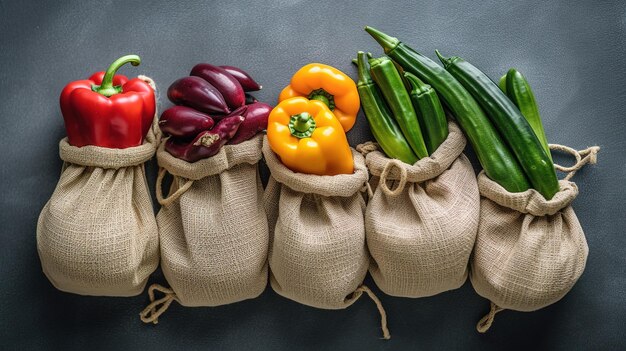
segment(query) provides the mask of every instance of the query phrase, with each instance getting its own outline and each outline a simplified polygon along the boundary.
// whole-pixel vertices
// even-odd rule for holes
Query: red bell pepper
[[[156,108],[155,91],[144,81],[137,78],[129,80],[124,75],[114,75],[123,64],[130,63],[135,67],[141,63],[138,55],[128,55],[120,58],[112,63],[106,71],[94,73],[89,79],[71,82],[63,90],[60,97],[60,104],[70,145],[79,147],[90,145],[111,148],[126,148],[141,145],[153,122]]]

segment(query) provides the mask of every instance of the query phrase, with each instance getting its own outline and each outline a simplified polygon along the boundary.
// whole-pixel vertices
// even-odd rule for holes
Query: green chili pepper
[[[393,62],[387,57],[369,59],[371,75],[379,87],[405,137],[415,154],[420,158],[428,157],[428,152],[422,134],[415,110],[413,108],[410,97],[406,90],[402,79]]]
[[[448,127],[445,113],[435,90],[429,85],[424,83],[417,77],[409,72],[405,72],[404,76],[408,81],[412,88],[410,95],[412,102],[418,117],[419,123],[422,128],[425,143],[431,156],[435,151],[448,136]]]
[[[411,48],[397,39],[370,27],[365,27],[366,31],[382,46],[386,54],[403,67],[404,70],[413,73],[436,90],[445,105],[449,108],[470,142],[486,174],[493,180],[510,192],[521,192],[530,188],[521,167],[505,143],[501,140],[499,135],[472,95],[448,72],[435,62],[428,58],[416,52]]]
[[[534,188],[549,200],[559,191],[559,185],[554,167],[535,133],[520,111],[490,78],[477,68],[461,58],[457,57],[445,58],[436,50],[437,55],[447,71],[459,81],[474,97],[485,111],[491,120],[512,150]],[[507,91],[513,90],[512,86],[508,84],[507,76]]]
[[[359,50],[357,59],[358,71],[358,77],[357,88],[364,113],[369,123],[372,134],[386,155],[392,158],[398,159],[409,164],[414,164],[418,159],[413,152],[403,135],[401,130],[395,122],[378,88],[375,84],[370,75],[366,54]]]

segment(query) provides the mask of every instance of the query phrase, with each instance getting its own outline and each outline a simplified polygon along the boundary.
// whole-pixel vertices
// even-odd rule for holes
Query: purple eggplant
[[[181,141],[171,137],[166,141],[165,150],[173,156],[191,163],[210,157],[218,153],[221,147],[233,137],[244,120],[244,116],[231,116],[223,119],[214,126],[212,130],[206,131],[199,134],[190,142]]]
[[[268,118],[272,108],[270,105],[260,102],[256,102],[246,106],[247,110],[245,114],[245,119],[239,127],[236,134],[229,140],[228,144],[237,144],[250,139],[258,133],[266,129],[268,122]]]
[[[213,121],[218,122],[228,117],[235,116],[245,116],[245,114],[247,110],[247,105],[244,105],[234,110],[230,113],[227,115],[216,115],[210,116],[215,120]]]
[[[250,94],[246,93],[245,96],[245,104],[248,105],[254,103],[259,101],[255,98],[255,97]]]
[[[241,69],[233,66],[220,66],[235,78],[240,84],[245,92],[254,91],[262,90],[262,86],[257,83],[248,73]]]
[[[230,110],[219,90],[202,78],[196,77],[184,77],[171,84],[167,92],[168,97],[174,104],[188,106],[207,113],[220,113],[229,114]]]
[[[230,108],[234,109],[245,104],[245,94],[241,85],[238,80],[221,67],[205,63],[200,63],[193,67],[190,73],[190,76],[197,76],[207,81],[219,90]]]
[[[215,122],[212,117],[189,107],[183,106],[174,106],[169,108],[162,113],[158,123],[162,132],[167,135],[186,140],[195,138],[200,132],[209,130],[214,126]]]

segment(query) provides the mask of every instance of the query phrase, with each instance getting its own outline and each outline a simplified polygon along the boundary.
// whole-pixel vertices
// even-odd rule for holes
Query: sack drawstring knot
[[[152,284],[148,289],[149,298],[151,302],[144,310],[140,312],[140,317],[143,323],[149,323],[158,324],[158,317],[164,313],[170,306],[173,301],[178,301],[175,293],[172,289],[164,287],[158,284]],[[154,292],[156,290],[166,295],[160,299],[156,299]]]

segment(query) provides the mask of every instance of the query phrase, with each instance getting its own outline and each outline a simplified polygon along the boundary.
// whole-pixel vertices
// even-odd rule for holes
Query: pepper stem
[[[438,50],[435,50],[435,52],[437,56],[444,66],[444,68],[447,68],[452,62],[453,58],[447,58],[442,55],[441,54]]]
[[[306,138],[311,136],[313,132],[316,128],[316,123],[312,116],[307,112],[302,112],[302,113],[291,116],[288,126],[290,131],[292,135],[298,138]]]
[[[352,59],[352,61],[351,61],[353,64],[358,66],[358,59],[354,58],[356,59]],[[367,54],[368,59],[369,58],[373,58],[373,56],[369,51]]]
[[[388,61],[390,61],[392,60],[385,56],[381,56],[383,57],[373,58],[369,58],[368,61],[370,68],[380,65]]]
[[[356,58],[358,69],[358,85],[368,85],[372,83],[372,79],[369,70],[368,57],[363,51],[359,51],[357,55],[357,60]]]
[[[309,100],[316,100],[321,101],[328,106],[331,111],[333,111],[335,107],[334,96],[323,89],[321,88],[311,92],[308,97]]]
[[[413,74],[409,72],[404,72],[404,76],[409,83],[411,87],[411,94],[417,94],[418,96],[431,90],[431,86],[427,84],[422,81],[416,76]]]
[[[315,95],[311,96],[310,100],[317,100],[322,102],[326,105],[328,106],[329,104],[329,100],[326,96],[319,94],[320,95]]]
[[[388,35],[372,27],[367,26],[363,29],[369,34],[379,43],[384,50],[385,53],[388,53],[394,49],[399,45],[400,41],[396,38]]]
[[[110,65],[106,71],[100,86],[94,85],[92,88],[92,90],[105,96],[109,97],[116,94],[121,93],[121,86],[113,86],[113,79],[115,74],[119,68],[125,64],[130,63],[134,66],[138,66],[141,61],[139,55],[126,55],[121,57],[116,60]]]

